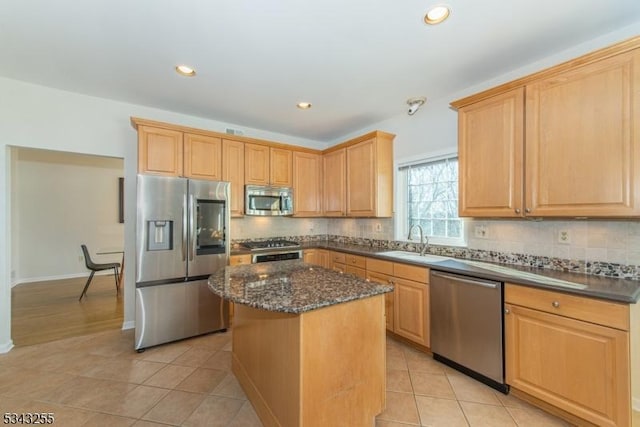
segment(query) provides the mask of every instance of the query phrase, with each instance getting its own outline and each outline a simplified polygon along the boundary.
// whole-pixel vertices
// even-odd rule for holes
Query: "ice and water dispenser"
[[[173,220],[147,220],[147,250],[150,251],[173,250],[172,242],[173,242]]]

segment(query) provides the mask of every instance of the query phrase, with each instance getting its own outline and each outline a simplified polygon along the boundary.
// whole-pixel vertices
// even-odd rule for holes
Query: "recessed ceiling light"
[[[440,23],[447,19],[450,13],[449,7],[444,5],[438,5],[429,9],[427,13],[424,18],[425,23],[431,25],[435,25]]]
[[[310,109],[312,106],[313,105],[309,102],[299,102],[297,105],[298,108],[301,109]]]
[[[185,76],[191,77],[196,75],[196,73],[194,69],[188,66],[184,65],[179,65],[175,67],[176,71],[177,72],[182,75]]]

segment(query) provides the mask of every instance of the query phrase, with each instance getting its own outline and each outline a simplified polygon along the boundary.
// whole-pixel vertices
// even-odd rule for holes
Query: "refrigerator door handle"
[[[182,216],[182,245],[181,249],[182,257],[182,261],[186,261],[187,243],[187,198],[186,193],[183,197]]]
[[[195,224],[197,220],[196,214],[197,215],[195,202],[192,194],[189,195],[189,205],[190,209],[189,218],[189,240],[190,238],[189,247],[189,261],[193,261],[196,248],[196,243]]]

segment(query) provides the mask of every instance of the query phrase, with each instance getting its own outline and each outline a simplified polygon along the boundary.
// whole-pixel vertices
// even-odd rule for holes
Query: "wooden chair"
[[[113,263],[94,263],[91,259],[89,252],[86,245],[82,244],[81,247],[84,255],[86,267],[91,271],[90,275],[80,296],[79,300],[80,302],[85,295],[93,277],[96,271],[100,271],[104,270],[113,269],[114,271],[114,277],[116,286],[117,294],[119,294],[118,276],[118,268],[120,267],[120,263],[115,262]]]

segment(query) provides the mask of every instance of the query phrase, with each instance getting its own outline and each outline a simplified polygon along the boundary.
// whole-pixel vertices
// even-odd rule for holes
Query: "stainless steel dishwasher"
[[[434,358],[504,393],[508,393],[509,388],[504,380],[503,295],[503,283],[463,275],[431,270],[430,277],[430,320],[431,348]]]

